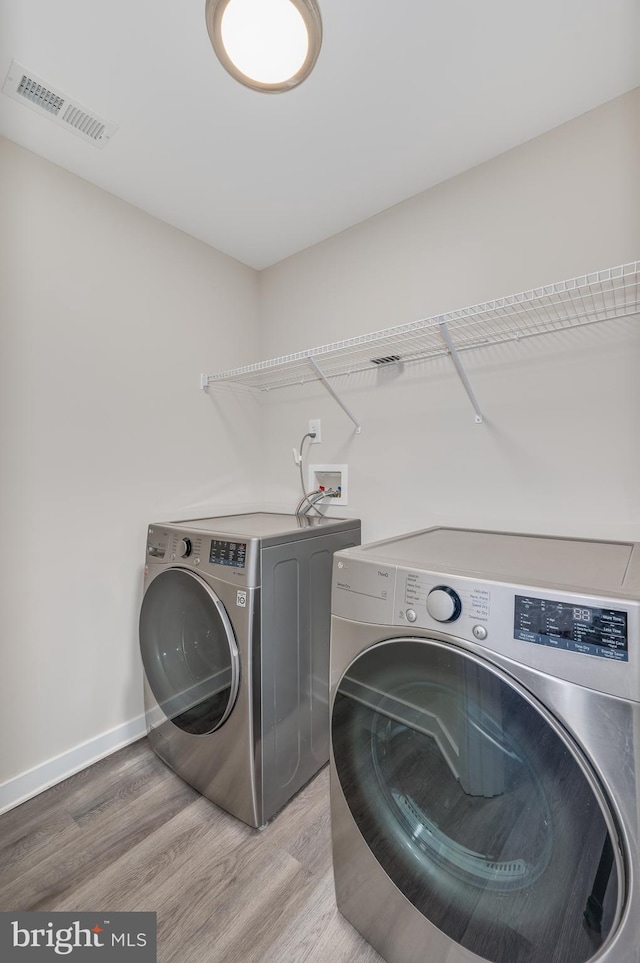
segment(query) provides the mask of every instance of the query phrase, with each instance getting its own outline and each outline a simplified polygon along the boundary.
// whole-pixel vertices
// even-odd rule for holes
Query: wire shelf
[[[237,385],[266,391],[351,374],[396,362],[403,364],[427,360],[450,353],[450,345],[458,352],[625,317],[640,313],[640,260],[528,291],[349,339],[305,350],[297,353],[202,377],[202,387],[221,385]],[[443,326],[450,337],[445,340]]]

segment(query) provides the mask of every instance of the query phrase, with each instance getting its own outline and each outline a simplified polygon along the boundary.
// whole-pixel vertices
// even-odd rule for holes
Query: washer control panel
[[[257,539],[248,537],[242,541],[207,532],[199,532],[196,528],[186,529],[170,524],[149,525],[147,539],[147,567],[159,564],[197,569],[231,582],[237,582],[248,588],[259,584],[259,566],[260,544]]]

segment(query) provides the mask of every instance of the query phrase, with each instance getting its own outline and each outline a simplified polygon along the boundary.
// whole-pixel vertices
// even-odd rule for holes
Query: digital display
[[[209,562],[211,563],[239,568],[244,568],[245,566],[247,543],[235,542],[225,540],[211,539]]]
[[[526,596],[515,596],[514,638],[518,640],[619,661],[628,661],[627,612],[619,610],[582,606]]]

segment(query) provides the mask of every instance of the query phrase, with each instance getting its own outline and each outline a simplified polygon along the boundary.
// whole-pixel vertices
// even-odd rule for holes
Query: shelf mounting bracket
[[[452,360],[474,410],[475,414],[475,422],[480,425],[484,419],[465,371],[463,367],[447,326],[446,322],[440,319],[439,324],[440,331],[449,351]]]
[[[357,419],[335,391],[313,357],[309,357],[308,360],[327,390],[351,420],[355,426],[356,433],[361,433],[361,427]]]

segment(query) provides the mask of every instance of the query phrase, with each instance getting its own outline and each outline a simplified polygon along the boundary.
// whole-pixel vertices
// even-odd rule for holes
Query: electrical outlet
[[[321,421],[320,417],[315,419],[309,419],[309,426],[308,430],[310,433],[315,432],[315,437],[311,438],[310,441],[311,444],[316,444],[321,442]]]
[[[347,504],[348,493],[347,482],[348,466],[344,464],[340,465],[312,465],[308,469],[309,491],[316,491],[321,487],[327,489],[333,489],[340,494],[328,498],[322,502],[324,506],[328,505],[343,506]]]

